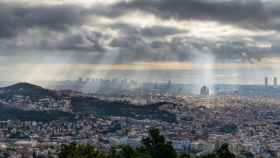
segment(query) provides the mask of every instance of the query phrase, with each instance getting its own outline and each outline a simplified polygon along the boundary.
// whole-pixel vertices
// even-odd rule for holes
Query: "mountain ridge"
[[[58,96],[56,91],[43,88],[43,87],[33,84],[25,82],[21,82],[8,86],[0,88],[0,98],[8,98],[17,95],[27,96],[31,98],[32,100],[36,100],[41,99],[47,97],[57,98]]]

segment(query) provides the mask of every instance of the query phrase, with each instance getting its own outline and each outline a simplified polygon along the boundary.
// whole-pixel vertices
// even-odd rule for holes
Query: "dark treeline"
[[[227,144],[222,145],[219,149],[215,150],[214,152],[207,155],[201,156],[196,156],[186,153],[180,154],[176,152],[171,143],[171,142],[167,141],[163,135],[161,135],[159,129],[151,129],[149,132],[149,137],[143,138],[140,147],[135,149],[127,145],[123,145],[116,147],[112,147],[110,152],[105,152],[98,149],[90,145],[76,145],[78,144],[63,145],[58,154],[58,158],[237,158],[239,157],[230,152]]]

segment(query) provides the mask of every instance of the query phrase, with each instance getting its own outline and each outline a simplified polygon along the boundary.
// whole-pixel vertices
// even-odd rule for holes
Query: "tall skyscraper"
[[[265,86],[268,86],[268,77],[265,77]]]
[[[208,87],[204,86],[201,88],[200,94],[201,96],[205,96],[206,97],[210,95],[210,91]]]
[[[277,81],[277,77],[274,77],[273,80],[273,85],[276,86],[278,85]]]

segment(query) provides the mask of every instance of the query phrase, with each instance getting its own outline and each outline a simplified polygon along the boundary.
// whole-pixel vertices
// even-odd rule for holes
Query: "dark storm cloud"
[[[135,10],[140,10],[152,13],[162,18],[174,18],[179,20],[181,19],[190,20],[188,19],[200,20],[204,20],[217,21],[221,23],[233,24],[241,27],[257,29],[268,29],[279,30],[280,26],[279,18],[280,14],[280,7],[279,2],[263,2],[259,0],[134,0],[127,2],[122,2],[113,7],[115,7],[124,11],[129,12]]]
[[[215,41],[204,39],[200,39],[186,35],[189,32],[173,27],[167,27],[160,24],[146,27],[139,26],[125,23],[115,20],[114,17],[120,16],[136,9],[152,13],[159,16],[163,19],[174,18],[178,20],[186,19],[207,20],[212,20],[250,28],[270,29],[274,29],[278,26],[277,17],[280,11],[274,9],[279,5],[271,6],[265,5],[259,1],[226,1],[186,0],[136,0],[126,3],[122,2],[115,5],[97,8],[92,6],[88,9],[79,6],[69,5],[26,5],[18,3],[0,3],[0,56],[33,56],[38,56],[38,60],[42,56],[67,56],[70,54],[73,61],[85,63],[99,63],[103,57],[110,58],[112,53],[118,52],[118,56],[114,58],[114,63],[128,63],[140,61],[189,61],[196,57],[198,53],[210,54],[214,56],[219,60],[227,60],[258,61],[269,53],[265,50],[258,48],[256,43],[247,41],[240,38],[234,39],[226,38],[222,41]],[[83,26],[88,24],[88,18],[96,16],[111,18],[115,22],[103,26],[97,23],[90,24],[91,30],[97,28],[96,31],[83,30]],[[107,29],[116,32],[120,33],[118,36],[110,35],[110,32],[106,32]],[[76,32],[72,33],[68,28],[75,28]],[[25,32],[36,32],[31,35]],[[277,52],[271,55],[277,56]],[[53,32],[57,33],[54,37]]]
[[[124,34],[129,35],[137,35],[135,34],[145,37],[163,37],[171,35],[174,35],[182,33],[188,33],[188,31],[179,29],[174,27],[163,26],[159,25],[143,27],[138,26],[125,23],[116,23],[114,24],[109,25],[105,26],[116,30],[118,30]]]
[[[22,51],[35,50],[55,50],[85,52],[103,52],[107,50],[101,40],[106,36],[100,32],[89,31],[83,32],[82,26],[85,25],[90,17],[88,10],[78,5],[34,5],[19,3],[10,3],[0,2],[0,42],[1,56],[16,56],[20,54],[23,54]],[[70,29],[74,27],[79,31],[76,33],[71,33]],[[43,53],[47,55],[52,53],[47,53]],[[7,51],[11,49],[14,51]],[[54,37],[53,33],[56,33]]]
[[[48,51],[46,50],[53,51],[62,51],[61,54],[65,53],[65,51],[72,51],[81,52],[87,54],[91,52],[94,53],[98,52],[101,53],[105,52],[107,44],[106,43],[111,37],[100,32],[95,31],[91,31],[87,32],[80,31],[75,33],[57,33],[54,35],[50,35],[46,38],[40,38],[48,35],[38,33],[30,35],[26,34],[20,35],[15,39],[11,39],[1,40],[0,44],[1,56],[5,56],[21,54],[23,50],[27,51],[29,50]],[[8,53],[10,49],[14,53]],[[52,53],[47,53],[50,54]]]
[[[29,29],[33,29],[38,27],[47,29],[51,30],[64,31],[70,26],[83,24],[82,23],[86,20],[86,16],[82,16],[83,12],[81,8],[77,6],[68,5],[52,6],[43,5],[39,6],[28,6],[21,3],[6,3],[0,2],[0,38],[8,38],[13,37]]]
[[[0,56],[33,57],[28,59],[38,58],[38,62],[42,57],[71,57],[71,61],[77,63],[99,63],[103,60],[103,62],[126,63],[141,62],[150,61],[148,62],[159,61],[190,61],[197,58],[203,54],[215,57],[216,61],[235,60],[245,62],[257,62],[268,55],[277,56],[277,52],[275,55],[268,50],[258,48],[257,43],[239,38],[231,38],[218,41],[214,41],[203,39],[186,36],[173,37],[168,40],[163,38],[148,39],[138,34],[115,37],[106,37],[108,36],[97,32],[90,33],[80,33],[68,35],[60,40],[42,40],[37,43],[31,45],[31,47],[25,46],[19,46],[12,50],[13,43],[4,49],[1,49]],[[110,60],[109,58],[114,58],[114,60]],[[113,55],[117,52],[117,56]]]
[[[104,52],[106,51],[105,44],[102,43],[102,40],[107,37],[106,36],[99,32],[91,32],[87,34],[86,33],[82,34],[76,34],[68,36],[63,40],[55,46],[50,46],[50,48],[53,47],[54,49],[67,50],[79,51],[92,52]]]
[[[110,47],[116,47],[121,49],[121,59],[123,58],[122,62],[133,61],[137,60],[146,61],[189,61],[199,57],[204,54],[205,55],[213,56],[217,61],[234,60],[244,62],[257,62],[268,55],[278,55],[270,53],[270,49],[259,48],[257,43],[239,38],[235,37],[231,37],[231,39],[226,39],[222,41],[213,41],[191,37],[175,37],[170,40],[156,40],[148,41],[138,36],[130,36],[114,39],[111,43]]]

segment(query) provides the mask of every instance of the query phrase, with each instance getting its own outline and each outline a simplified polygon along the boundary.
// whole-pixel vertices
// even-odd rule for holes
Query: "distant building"
[[[276,86],[278,85],[277,81],[277,77],[274,77],[273,80],[273,85]]]
[[[268,86],[269,82],[268,84],[268,77],[265,77],[265,86]]]
[[[203,96],[209,96],[210,95],[210,91],[208,87],[204,86],[203,86],[200,91],[200,95]]]
[[[78,83],[82,83],[83,82],[83,78],[81,77],[78,78]]]
[[[167,86],[169,89],[172,85],[172,81],[170,79],[167,84]]]

